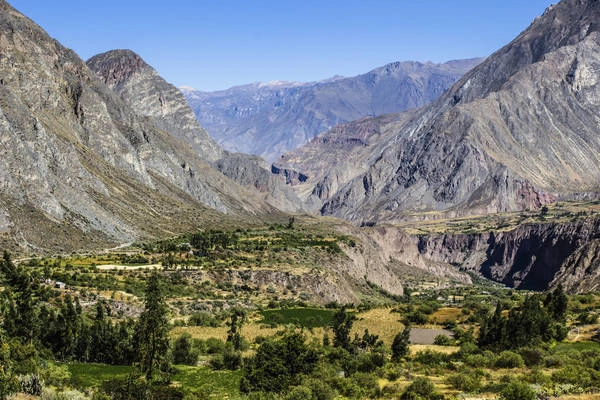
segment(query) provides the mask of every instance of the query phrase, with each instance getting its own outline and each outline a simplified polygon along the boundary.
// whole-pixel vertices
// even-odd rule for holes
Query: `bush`
[[[536,397],[535,391],[526,383],[518,381],[515,381],[508,384],[501,392],[499,398],[502,400],[534,400]]]
[[[524,361],[522,357],[517,353],[510,351],[503,351],[499,355],[494,364],[498,368],[520,368],[524,366]]]
[[[196,365],[198,360],[199,352],[192,348],[192,339],[190,333],[184,333],[176,339],[173,345],[172,356],[173,354],[173,363],[175,364]]]
[[[409,400],[430,399],[435,400],[444,398],[444,396],[435,392],[435,388],[432,382],[428,378],[419,377],[414,380],[406,389],[399,399],[404,400]]]
[[[523,348],[519,350],[519,353],[528,367],[531,367],[536,365],[540,365],[544,360],[545,352],[543,349],[535,347],[531,347],[527,348]]]
[[[308,400],[313,399],[313,394],[310,388],[303,386],[297,386],[292,388],[289,392],[284,398],[286,400]]]
[[[435,336],[434,343],[435,345],[448,346],[453,345],[454,343],[453,339],[452,339],[446,335],[442,334]]]
[[[566,384],[571,384],[578,385],[582,387],[590,387],[593,382],[592,374],[587,370],[583,367],[574,365],[570,365],[562,368],[558,370],[553,372],[551,376],[553,382],[557,383]]]
[[[59,392],[54,389],[50,388],[44,388],[44,389],[41,395],[40,400],[86,400],[87,398],[84,393],[82,393],[76,390],[70,390]]]
[[[414,357],[414,360],[424,365],[433,366],[437,366],[448,361],[449,357],[444,353],[433,351],[428,349],[426,350],[417,352]]]
[[[44,386],[44,382],[39,374],[30,374],[28,375],[23,375],[18,377],[18,378],[22,392],[28,394],[35,396],[41,396]]]
[[[446,383],[447,383],[456,389],[465,392],[470,393],[478,391],[481,387],[481,377],[479,374],[470,372],[463,372],[450,375],[446,378]]]
[[[71,373],[66,365],[57,365],[50,362],[47,367],[42,373],[45,384],[57,387],[62,387],[66,385],[70,381],[71,377]]]
[[[318,400],[333,400],[335,396],[335,392],[326,382],[321,379],[311,378],[306,378],[302,381],[302,385],[309,388],[312,392],[313,399]]]

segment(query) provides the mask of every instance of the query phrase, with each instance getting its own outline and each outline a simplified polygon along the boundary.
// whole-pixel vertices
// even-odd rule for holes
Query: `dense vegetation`
[[[197,278],[196,267],[207,273],[210,258],[213,270],[242,258],[297,256],[298,266],[316,254],[331,254],[341,242],[352,246],[351,238],[301,233],[286,225],[263,230],[227,232],[210,231],[147,245],[144,252],[94,256],[32,260],[16,265],[5,252],[0,267],[0,399],[21,392],[47,399],[196,399],[215,398],[246,399],[437,399],[480,394],[508,399],[542,398],[566,394],[576,395],[594,392],[600,385],[600,346],[594,340],[599,300],[595,294],[567,297],[560,288],[548,293],[522,293],[479,281],[475,285],[433,290],[415,287],[402,297],[381,295],[375,304],[372,297],[358,307],[330,304],[323,308],[304,300],[294,288],[245,288],[239,283]],[[440,332],[431,345],[416,346],[420,335],[434,327]],[[577,342],[563,342],[569,330],[582,333]],[[128,266],[132,269],[96,268],[102,263]],[[159,261],[163,269],[143,269]]]

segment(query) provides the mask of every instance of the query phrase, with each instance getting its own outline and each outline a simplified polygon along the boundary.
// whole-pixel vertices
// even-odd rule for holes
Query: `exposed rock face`
[[[136,113],[92,73],[78,56],[49,37],[43,30],[3,1],[0,8],[0,107],[0,219],[3,247],[31,251],[64,251],[175,233],[211,220],[263,215],[272,209],[254,194],[231,181],[203,161],[185,144]]]
[[[252,84],[212,93],[183,89],[200,122],[222,146],[229,150],[260,155],[271,163],[280,155],[306,143],[319,133],[325,131],[338,124],[368,116],[401,111],[423,105],[432,101],[466,72],[479,63],[481,59],[452,61],[444,64],[409,62],[396,62],[356,77],[334,79],[321,82],[304,84],[280,82],[269,84]]]
[[[431,211],[448,216],[534,208],[553,201],[595,194],[600,191],[600,80],[597,73],[600,63],[599,1],[564,0],[550,8],[516,39],[469,72],[435,102],[410,115],[371,119],[332,130],[307,147],[277,160],[276,167],[282,170],[293,170],[308,176],[307,183],[298,188],[301,195],[319,205],[321,213],[345,218],[358,223],[377,221],[393,222],[405,219],[409,213]],[[312,161],[319,159],[319,150],[324,142],[321,167],[327,174],[317,174],[300,161],[307,153]],[[366,146],[339,140],[340,135],[355,139],[364,136],[353,132],[352,127],[369,133]],[[350,173],[340,173],[335,162],[353,157],[358,160]]]
[[[596,239],[586,244],[570,255],[568,259],[563,263],[560,270],[555,276],[551,283],[551,287],[555,287],[559,284],[562,284],[566,291],[574,293],[586,293],[600,290],[600,239]]]
[[[600,218],[596,217],[570,223],[541,223],[522,225],[510,231],[491,232],[471,234],[445,234],[411,235],[394,226],[378,226],[370,229],[368,236],[374,243],[381,257],[387,257],[411,269],[425,271],[436,276],[445,277],[458,281],[468,282],[469,278],[463,272],[473,271],[491,280],[516,288],[534,290],[544,290],[554,287],[561,281],[566,290],[573,292],[596,290],[600,285],[598,270],[600,266],[597,250],[600,237]]]
[[[86,63],[97,75],[106,84],[139,114],[150,118],[155,126],[168,132],[188,144],[199,157],[210,162],[216,169],[239,184],[251,190],[258,190],[258,195],[271,205],[283,211],[292,212],[303,211],[302,203],[294,192],[284,184],[282,180],[272,176],[266,163],[260,157],[223,151],[200,125],[185,98],[176,87],[166,82],[157,72],[135,53],[129,50],[113,50],[93,57]]]
[[[221,158],[224,152],[198,123],[192,110],[179,90],[160,77],[157,71],[146,63],[140,56],[129,50],[113,50],[96,56],[87,61],[88,67],[140,115],[151,117],[155,126],[170,133],[190,145],[200,158],[209,161],[214,161]]]

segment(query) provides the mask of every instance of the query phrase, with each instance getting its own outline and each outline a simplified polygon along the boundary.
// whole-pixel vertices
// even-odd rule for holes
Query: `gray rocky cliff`
[[[224,153],[221,148],[198,123],[193,112],[181,92],[175,87],[164,80],[155,69],[150,66],[137,54],[129,50],[113,50],[108,52],[94,56],[87,61],[88,67],[140,115],[147,116],[151,118],[156,127],[166,131],[190,145],[200,158],[209,161],[214,161],[221,158]]]
[[[203,221],[264,215],[273,210],[256,195],[231,181],[201,159],[186,145],[145,118],[139,116],[92,73],[78,56],[49,37],[40,27],[5,3],[0,13],[0,144],[3,153],[0,159],[0,212],[3,229],[1,237],[3,247],[31,251],[63,251],[129,241],[187,230]]]
[[[185,98],[177,88],[167,82],[137,54],[129,50],[113,50],[93,57],[87,63],[91,70],[117,94],[120,98],[134,109],[137,113],[149,117],[156,127],[168,132],[190,146],[197,155],[223,174],[240,185],[255,193],[255,195],[279,210],[290,212],[303,211],[303,205],[295,193],[279,179],[271,174],[268,165],[257,156],[224,152],[200,125]]]
[[[471,282],[467,272],[474,273],[507,286],[530,290],[546,290],[556,287],[560,282],[569,292],[583,292],[600,288],[600,265],[597,252],[600,238],[600,218],[596,217],[565,223],[544,222],[524,224],[510,230],[492,231],[478,233],[410,234],[398,227],[385,225],[369,228],[364,233],[377,249],[378,254],[391,260],[390,265],[401,265],[403,276],[414,275],[417,271],[426,272],[429,277],[445,278],[459,282]]]

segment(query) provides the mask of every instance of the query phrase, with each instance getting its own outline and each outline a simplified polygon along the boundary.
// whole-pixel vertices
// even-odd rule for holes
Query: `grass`
[[[196,367],[179,365],[175,366],[176,372],[172,378],[172,383],[194,393],[200,398],[207,399],[230,399],[232,400],[243,399],[239,392],[239,386],[242,375],[242,371],[215,371],[206,367]],[[135,369],[129,366],[114,366],[102,364],[95,364],[71,363],[67,365],[72,377],[73,385],[81,389],[100,386],[103,382],[108,381],[117,377],[125,377]]]
[[[587,350],[596,350],[600,351],[600,343],[596,342],[584,341],[579,342],[565,342],[557,343],[554,348],[555,353],[558,354],[570,351],[575,350],[579,352]]]
[[[271,325],[285,325],[292,324],[306,328],[324,327],[329,326],[336,311],[335,310],[310,308],[294,308],[290,309],[283,309],[267,310],[260,312],[263,318],[259,323]]]
[[[71,380],[74,385],[79,388],[98,387],[105,381],[118,377],[125,377],[135,369],[130,366],[118,366],[90,363],[70,363],[66,364],[71,374]]]
[[[368,329],[370,334],[375,334],[389,346],[391,345],[395,336],[404,329],[404,325],[399,320],[401,315],[397,313],[393,313],[387,308],[376,308],[357,314],[357,319],[354,323],[351,335],[353,338],[355,333],[362,337],[365,329]]]
[[[232,400],[243,399],[239,392],[239,386],[242,375],[242,371],[215,371],[206,367],[195,367],[179,365],[175,367],[177,371],[172,380],[173,383],[194,392],[199,398],[208,399],[228,399]]]

